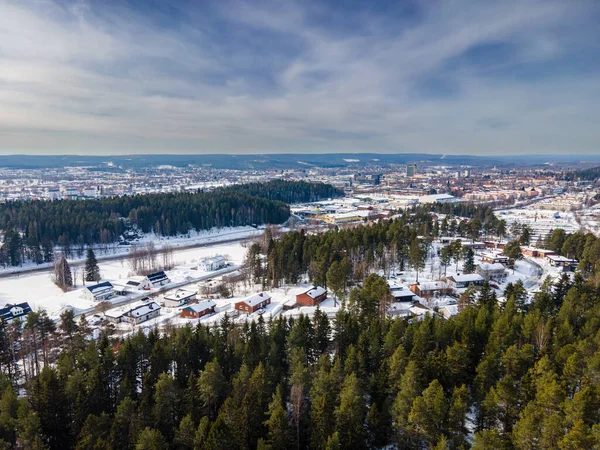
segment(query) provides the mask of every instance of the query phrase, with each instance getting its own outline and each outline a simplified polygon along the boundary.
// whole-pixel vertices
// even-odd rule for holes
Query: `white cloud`
[[[7,153],[26,151],[65,153],[102,152],[195,152],[402,151],[446,153],[594,153],[600,136],[592,121],[600,112],[598,29],[594,27],[600,11],[594,2],[580,1],[424,2],[415,18],[399,20],[368,12],[343,12],[348,16],[331,26],[323,18],[335,13],[319,3],[295,2],[219,2],[217,9],[183,11],[189,20],[165,24],[174,19],[151,12],[109,7],[99,2],[65,4],[61,2],[25,0],[17,2],[0,0],[0,151]],[[504,43],[506,53],[470,54],[483,45]],[[572,61],[580,66],[564,70]]]

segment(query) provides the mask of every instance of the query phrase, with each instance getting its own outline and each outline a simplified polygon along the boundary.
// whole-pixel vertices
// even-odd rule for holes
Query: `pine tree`
[[[464,273],[469,274],[473,273],[475,271],[474,254],[473,250],[469,247],[465,253],[465,260],[463,265],[463,269]]]
[[[342,389],[339,398],[339,405],[336,409],[334,414],[336,419],[336,430],[339,434],[340,443],[342,448],[365,448],[365,442],[364,424],[365,416],[365,405],[359,381],[355,373],[351,373],[344,381]]]
[[[139,435],[135,449],[138,450],[166,450],[169,448],[167,442],[162,434],[157,430],[146,427]]]
[[[281,385],[278,385],[275,393],[269,406],[267,413],[268,418],[265,422],[268,431],[267,438],[268,447],[272,450],[287,450],[292,439],[292,435],[290,423],[283,399]]]
[[[416,237],[410,244],[408,264],[416,271],[416,281],[418,284],[419,276],[419,271],[425,267],[425,262],[426,256],[423,250],[420,240]]]
[[[101,279],[100,272],[95,254],[92,248],[90,247],[87,252],[86,262],[85,263],[85,281],[97,282]]]

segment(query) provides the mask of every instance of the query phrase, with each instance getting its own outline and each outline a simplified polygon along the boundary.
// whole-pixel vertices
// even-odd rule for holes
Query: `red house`
[[[298,305],[305,306],[315,306],[324,301],[327,297],[327,290],[319,286],[315,286],[301,293],[296,295],[296,301]]]
[[[211,300],[207,300],[190,305],[182,309],[181,313],[181,317],[186,318],[199,318],[204,316],[208,314],[214,313],[216,303]]]
[[[235,303],[235,310],[236,310],[250,314],[255,312],[271,303],[271,296],[264,292],[259,292],[239,302]]]

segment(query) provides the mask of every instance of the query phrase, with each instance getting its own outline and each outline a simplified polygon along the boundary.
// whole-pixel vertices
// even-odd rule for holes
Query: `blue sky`
[[[504,0],[495,2],[466,0],[336,1],[287,0],[145,1],[0,0],[0,152],[78,154],[154,153],[411,152],[454,154],[598,154],[600,148],[600,3],[596,0]]]

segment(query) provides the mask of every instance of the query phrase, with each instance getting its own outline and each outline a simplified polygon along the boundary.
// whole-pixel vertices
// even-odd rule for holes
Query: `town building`
[[[249,314],[255,312],[271,303],[271,296],[264,292],[259,292],[239,302],[235,303],[235,310]]]
[[[319,304],[324,301],[327,297],[327,290],[322,287],[318,286],[314,286],[309,289],[303,292],[296,295],[296,304],[303,306],[315,306]]]

